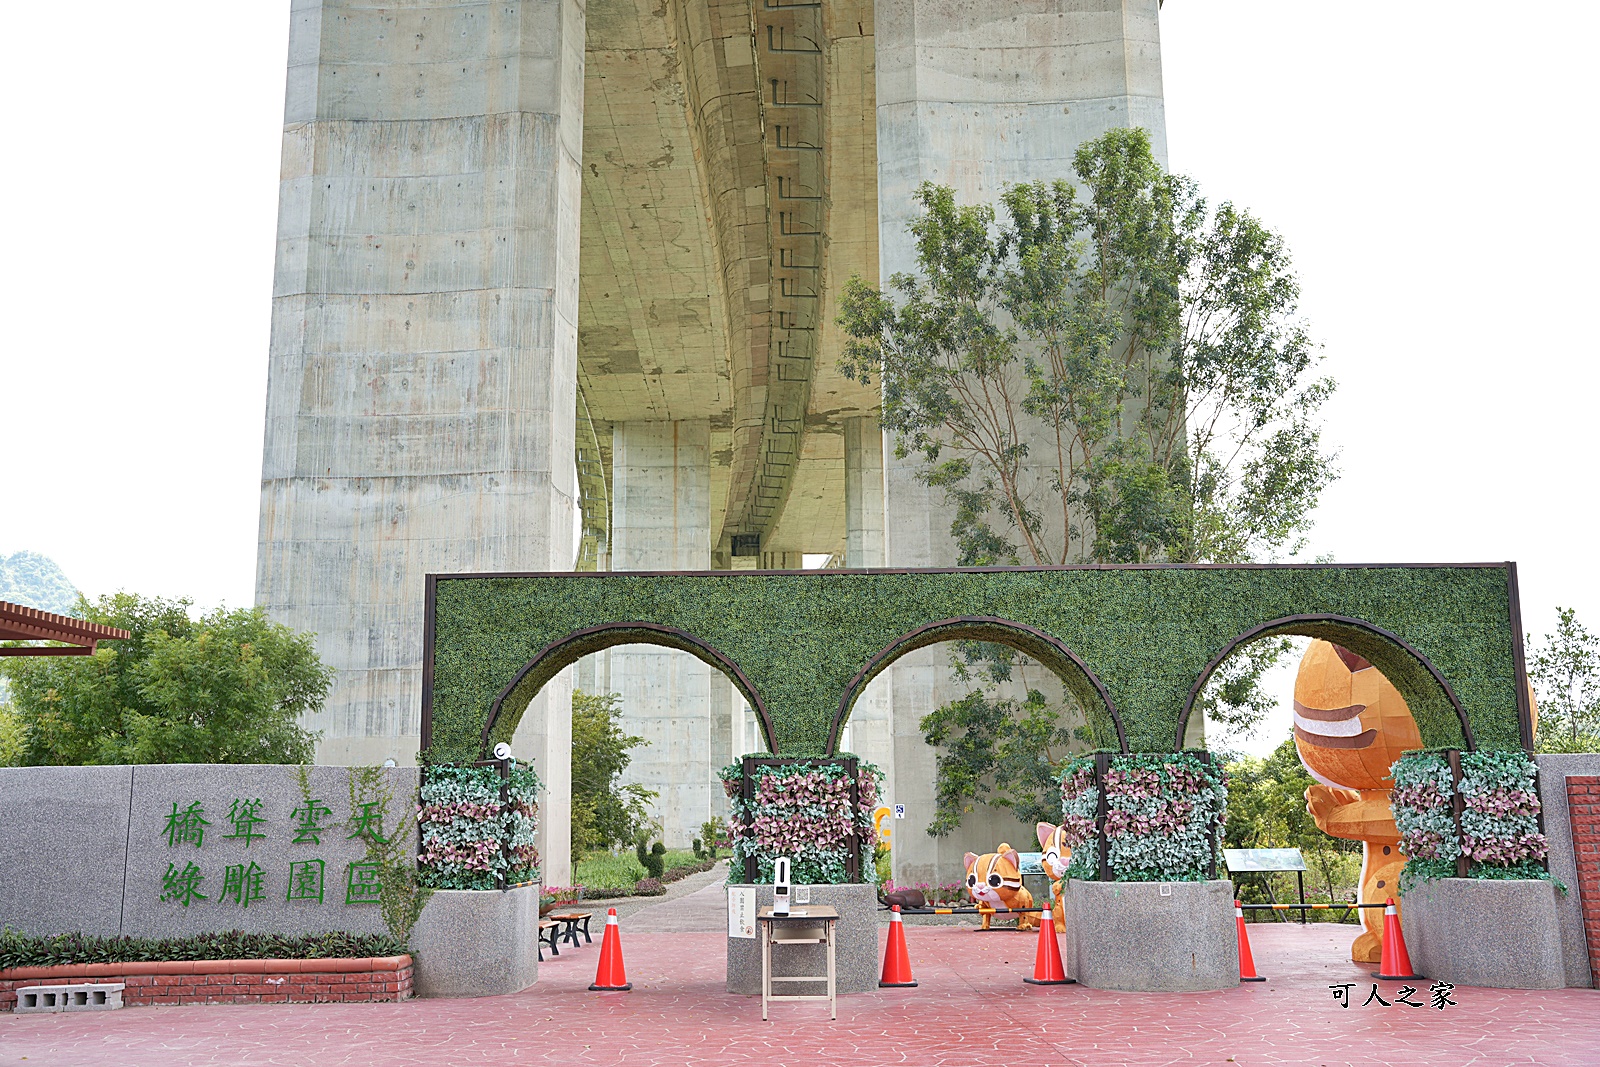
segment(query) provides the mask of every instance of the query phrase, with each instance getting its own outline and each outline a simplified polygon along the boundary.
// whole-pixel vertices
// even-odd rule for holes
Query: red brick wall
[[[1592,980],[1600,987],[1600,776],[1567,776],[1566,783],[1578,880],[1577,890],[1582,911],[1589,952]]]
[[[133,1007],[153,1004],[400,1001],[411,997],[413,989],[413,960],[408,956],[350,960],[182,961],[151,963],[99,964],[14,968],[0,972],[0,1011],[14,1010],[17,997],[15,990],[22,986],[97,982],[124,983],[124,1003]]]

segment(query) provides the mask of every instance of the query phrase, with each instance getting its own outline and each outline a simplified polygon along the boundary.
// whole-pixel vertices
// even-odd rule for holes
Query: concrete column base
[[[422,997],[477,997],[516,993],[534,984],[538,973],[538,920],[540,885],[530,885],[503,891],[436,890],[429,899],[411,935],[412,952],[416,962],[416,993]]]
[[[1225,880],[1168,883],[1092,882],[1070,880],[1065,889],[1066,938],[1065,959],[1069,976],[1092,989],[1146,992],[1188,992],[1230,988],[1238,985],[1239,965],[1232,882]]]
[[[810,886],[810,906],[834,907],[840,916],[836,930],[836,993],[860,993],[876,989],[880,974],[877,886],[867,884]],[[727,992],[759,996],[761,974],[760,938],[727,938]],[[773,947],[773,973],[777,975],[825,974],[825,949],[823,945]],[[770,885],[756,885],[757,910],[773,905],[773,889]],[[812,992],[809,986],[797,986],[793,992]],[[794,910],[802,910],[809,905],[794,904]],[[728,888],[752,888],[748,886],[732,886]]]
[[[1519,989],[1558,989],[1567,986],[1561,946],[1556,886],[1545,880],[1498,880],[1448,878],[1425,881],[1402,895],[1401,925],[1414,971],[1432,980],[1462,985]]]

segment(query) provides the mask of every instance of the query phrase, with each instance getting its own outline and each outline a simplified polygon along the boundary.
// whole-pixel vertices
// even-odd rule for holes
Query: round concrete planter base
[[[1566,987],[1558,914],[1557,888],[1549,881],[1445,878],[1425,881],[1403,894],[1400,907],[1402,930],[1414,970],[1431,980],[1463,985],[1518,989],[1557,989]]]
[[[515,993],[534,984],[538,973],[538,918],[540,886],[532,885],[501,891],[435,890],[430,897],[409,938],[416,960],[416,993],[423,997],[476,997]]]
[[[1234,919],[1232,882],[1225,880],[1168,883],[1090,882],[1071,880],[1065,890],[1066,934],[1065,959],[1067,972],[1081,984],[1096,989],[1147,992],[1191,992],[1235,987],[1239,980],[1237,931]]]
[[[876,886],[868,884],[845,885],[810,885],[810,905],[832,907],[840,913],[835,950],[837,994],[866,992],[875,989],[880,975],[878,919],[879,915]],[[727,938],[727,992],[759,996],[761,971],[760,938]],[[825,973],[825,947],[821,945],[774,946],[773,975],[808,975]],[[756,889],[756,910],[773,905],[772,885],[731,886]],[[793,992],[817,992],[822,987],[820,981],[816,989],[798,984]],[[807,905],[795,904],[797,911]]]

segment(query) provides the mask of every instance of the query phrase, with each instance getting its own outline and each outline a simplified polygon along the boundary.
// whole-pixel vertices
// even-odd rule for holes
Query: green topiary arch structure
[[[511,734],[538,688],[582,656],[624,643],[651,643],[692,653],[728,676],[754,709],[772,753],[795,756],[832,754],[856,698],[868,682],[904,654],[943,640],[984,640],[1011,645],[1054,670],[1086,708],[1109,712],[1125,752],[1177,749],[1205,679],[1235,650],[1249,641],[1288,634],[1327,638],[1352,649],[1382,669],[1406,698],[1428,747],[1527,748],[1532,736],[1514,563],[1414,565],[1167,565],[823,571],[436,575],[428,577],[421,741],[433,760],[472,760]]]

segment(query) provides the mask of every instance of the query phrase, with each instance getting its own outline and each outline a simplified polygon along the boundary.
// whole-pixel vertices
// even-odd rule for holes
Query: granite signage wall
[[[385,932],[377,902],[378,872],[368,858],[362,831],[390,836],[416,800],[417,769],[388,767],[353,790],[350,768],[268,765],[155,765],[143,766],[0,768],[0,923],[33,934],[69,933],[158,937],[227,930],[297,934],[339,930],[362,933]]]

